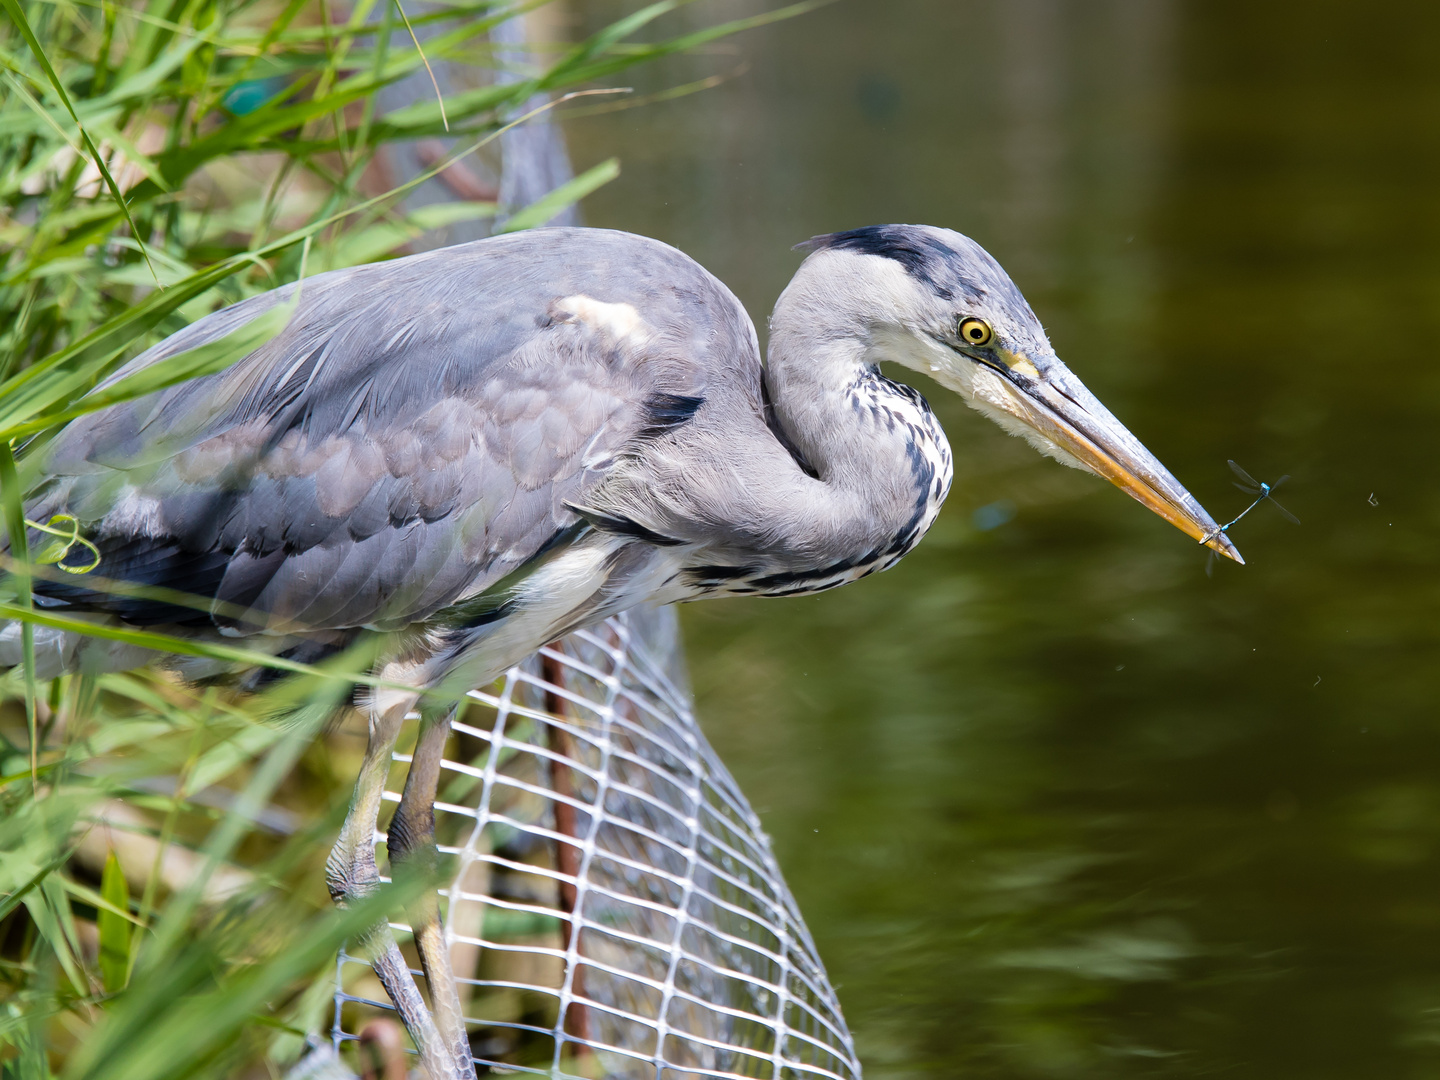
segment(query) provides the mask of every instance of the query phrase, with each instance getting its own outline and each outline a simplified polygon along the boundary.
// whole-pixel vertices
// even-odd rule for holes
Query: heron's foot
[[[421,1059],[432,1080],[467,1080],[474,1075],[473,1066],[468,1074],[457,1068],[453,1053],[426,1004],[388,925],[382,922],[361,936],[361,947],[419,1051]],[[373,894],[380,883],[372,845],[363,845],[356,849],[346,845],[343,834],[327,861],[327,882],[333,899],[338,906],[345,907]]]
[[[432,1080],[467,1080],[474,1077],[473,1064],[468,1075],[460,1070],[417,986],[414,978],[388,927],[377,928],[367,939],[373,970],[396,1008],[405,1027],[415,1043],[422,1062]]]

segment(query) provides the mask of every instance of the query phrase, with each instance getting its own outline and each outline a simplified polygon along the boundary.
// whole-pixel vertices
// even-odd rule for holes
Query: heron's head
[[[953,231],[926,226],[885,225],[816,237],[802,246],[812,252],[788,292],[799,307],[843,306],[854,322],[834,330],[865,342],[867,362],[894,361],[928,374],[1009,431],[1022,436],[1047,455],[1107,479],[1190,536],[1240,563],[1238,550],[1189,492],[1098,400],[1057,357],[1032,309],[1000,265],[974,241]]]

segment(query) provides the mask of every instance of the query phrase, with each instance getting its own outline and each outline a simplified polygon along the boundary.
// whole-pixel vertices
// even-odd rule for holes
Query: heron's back
[[[211,601],[208,610],[92,590],[85,579],[36,583],[40,603],[110,613],[134,624],[215,625],[228,632],[337,630],[408,625],[507,576],[578,520],[569,506],[584,505],[616,463],[690,418],[701,403],[763,425],[758,351],[750,321],[730,291],[687,256],[655,240],[603,230],[549,228],[323,274],[220,311],[169,338],[127,365],[126,372],[219,338],[300,291],[298,307],[283,332],[230,369],[80,418],[62,432],[49,452],[50,485],[28,509],[32,520],[72,512],[103,553],[98,575],[179,590]]]

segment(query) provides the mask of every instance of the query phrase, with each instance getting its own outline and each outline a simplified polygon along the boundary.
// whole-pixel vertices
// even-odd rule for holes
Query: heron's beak
[[[1043,376],[1027,359],[1018,358],[1003,375],[993,363],[981,368],[992,376],[988,403],[1012,415],[1087,469],[1108,480],[1192,538],[1236,562],[1245,563],[1237,548],[1198,502],[1160,462],[1136,439],[1060,361],[1051,359]]]

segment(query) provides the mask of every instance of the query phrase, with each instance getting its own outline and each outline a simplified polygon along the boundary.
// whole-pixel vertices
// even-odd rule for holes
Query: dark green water
[[[590,222],[648,233],[679,245],[722,276],[762,321],[799,259],[788,247],[811,234],[889,220],[939,223],[974,235],[1010,269],[1074,369],[1222,521],[1247,501],[1229,485],[1228,457],[1266,478],[1294,474],[1281,498],[1305,523],[1297,528],[1263,505],[1233,532],[1250,566],[1220,566],[1211,580],[1195,545],[1110,487],[1041,458],[928,384],[958,454],[955,488],[934,532],[898,569],[814,599],[696,604],[684,617],[704,725],[760,811],[836,983],[870,1076],[1408,1078],[1440,1076],[1440,500],[1436,476],[1440,416],[1440,4],[1298,0],[848,1],[648,75],[642,91],[745,68],[709,93],[571,125],[579,165],[618,151],[625,176],[587,204]],[[682,15],[697,22],[738,6]]]

